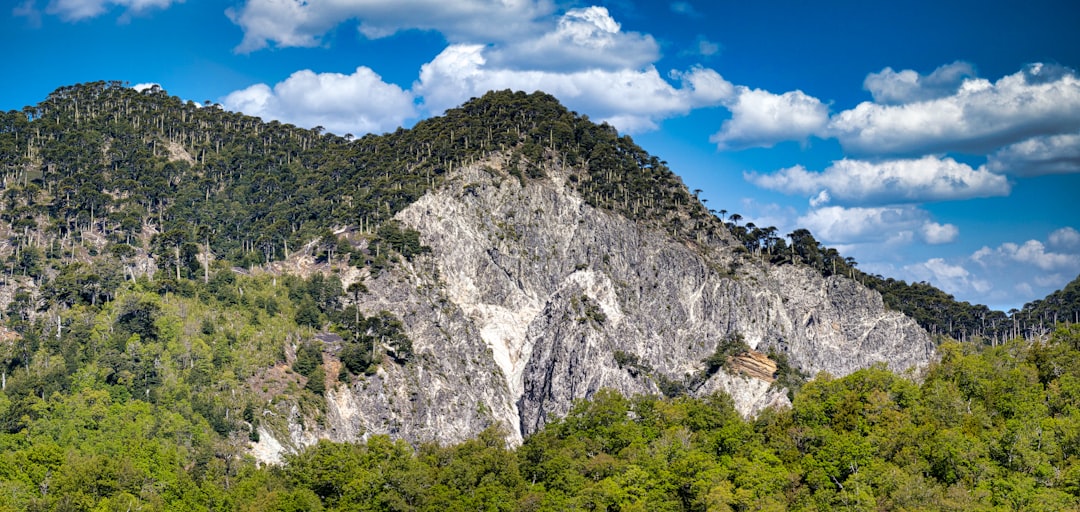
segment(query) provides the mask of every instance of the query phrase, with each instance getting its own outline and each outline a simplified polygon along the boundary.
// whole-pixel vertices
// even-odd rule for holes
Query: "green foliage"
[[[124,300],[120,308],[115,324],[116,329],[123,335],[125,334],[138,336],[141,340],[152,341],[157,340],[159,332],[156,323],[161,308],[153,298],[131,296]]]
[[[716,373],[720,368],[731,369],[730,360],[734,356],[748,352],[750,348],[743,337],[740,333],[732,333],[719,342],[714,353],[703,361],[706,366],[706,376],[710,376]]]
[[[322,442],[287,458],[284,467],[258,467],[249,459],[236,457],[229,437],[241,421],[250,425],[260,420],[252,401],[227,402],[229,394],[193,396],[158,405],[130,396],[117,396],[88,363],[75,373],[66,394],[41,395],[25,387],[23,374],[0,395],[0,415],[10,418],[11,410],[28,411],[16,433],[0,435],[0,478],[6,505],[14,509],[63,508],[77,502],[83,508],[330,510],[834,510],[1074,510],[1080,503],[1080,326],[1059,328],[1047,341],[1031,345],[1018,341],[988,348],[950,342],[941,345],[941,356],[919,384],[876,366],[839,379],[823,375],[803,385],[790,409],[764,411],[755,421],[741,418],[726,395],[697,398],[624,397],[603,389],[510,450],[500,429],[490,428],[474,439],[450,446],[427,444],[416,447],[378,435],[358,444]],[[169,338],[170,303],[160,309],[161,338]],[[619,354],[620,365],[641,364],[630,354]],[[315,365],[308,382],[319,381],[322,365]]]
[[[770,350],[767,355],[777,366],[773,387],[777,388],[788,389],[787,393],[789,400],[793,400],[798,391],[801,387],[809,378],[808,374],[791,365],[786,354],[772,350]]]
[[[350,289],[351,304],[336,276],[252,278],[232,270],[275,261],[310,244],[318,263],[368,265],[371,272],[427,252],[417,232],[389,220],[437,184],[452,167],[502,152],[518,182],[541,178],[550,164],[568,169],[567,183],[592,204],[692,241],[734,238],[742,254],[778,264],[802,263],[827,276],[846,276],[879,289],[889,307],[906,312],[936,334],[998,340],[1041,332],[1076,313],[1076,283],[1010,317],[955,300],[924,283],[906,284],[868,275],[803,229],[792,233],[790,246],[774,230],[710,215],[665,164],[610,128],[568,111],[547,95],[496,91],[407,130],[353,140],[185,103],[154,88],[142,94],[118,83],[97,82],[58,89],[38,106],[0,114],[0,168],[6,177],[0,219],[8,235],[3,255],[9,280],[21,282],[6,310],[8,324],[21,334],[0,345],[0,367],[6,384],[0,395],[0,509],[23,510],[834,510],[1068,510],[1080,507],[1080,329],[1064,326],[1042,343],[1012,341],[992,347],[946,342],[920,384],[874,367],[837,380],[823,374],[809,383],[777,353],[777,384],[797,392],[790,410],[768,410],[751,422],[740,417],[727,396],[688,398],[701,376],[660,376],[634,353],[614,352],[619,367],[650,379],[667,398],[626,398],[602,389],[511,451],[497,426],[457,446],[412,446],[377,435],[360,444],[320,443],[289,458],[283,467],[258,467],[242,453],[262,428],[277,429],[299,393],[303,410],[329,386],[322,344],[309,338],[327,324],[345,340],[338,354],[347,376],[373,372],[377,364],[408,364],[415,356],[401,320],[388,312],[360,314],[361,285]],[[733,336],[704,361],[707,375],[746,347]],[[580,319],[600,329],[607,320],[597,303],[578,298]],[[150,255],[159,267],[154,279],[133,276],[130,259]],[[286,345],[300,339],[293,370],[283,369]],[[104,251],[116,260],[92,259]]]
[[[292,366],[293,370],[306,377],[310,377],[316,369],[320,368],[323,363],[322,350],[316,341],[308,341],[301,345],[297,350],[296,359]]]
[[[583,294],[571,298],[571,308],[581,315],[577,317],[577,321],[582,324],[589,323],[595,327],[602,327],[607,318],[601,306],[588,296]]]
[[[349,343],[343,347],[339,355],[341,361],[345,368],[350,372],[357,375],[367,373],[373,362],[371,354],[370,341],[367,343]]]
[[[323,324],[323,317],[318,307],[312,299],[308,298],[301,301],[296,311],[294,318],[295,322],[299,325],[315,328],[320,328]]]
[[[312,370],[308,376],[307,374],[308,379],[304,388],[321,397],[326,391],[326,376],[325,371],[322,365],[321,365]]]
[[[402,229],[396,221],[389,221],[380,226],[375,237],[372,242],[375,246],[382,247],[395,251],[411,261],[416,255],[430,252],[430,247],[421,244],[419,238],[419,232],[415,230],[406,228]]]

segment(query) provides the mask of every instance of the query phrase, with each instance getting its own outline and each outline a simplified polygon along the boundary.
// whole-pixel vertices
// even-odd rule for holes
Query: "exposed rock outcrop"
[[[384,364],[377,374],[328,391],[326,422],[282,444],[306,444],[316,436],[349,441],[370,433],[384,433],[414,441],[459,442],[494,424],[502,424],[515,442],[542,427],[551,416],[565,415],[574,400],[588,397],[601,388],[613,388],[625,394],[660,393],[676,385],[697,396],[724,390],[732,396],[740,412],[748,415],[787,400],[784,390],[772,385],[767,357],[751,355],[737,357],[736,367],[747,371],[717,371],[703,380],[706,359],[715,353],[721,341],[737,332],[757,354],[772,350],[786,355],[790,364],[812,374],[823,371],[839,376],[881,361],[896,371],[927,365],[935,352],[928,335],[909,318],[884,308],[880,295],[844,277],[824,278],[808,267],[763,264],[751,257],[738,256],[724,243],[693,244],[587,204],[565,184],[559,169],[547,169],[548,178],[522,181],[500,172],[500,161],[494,160],[459,169],[440,187],[396,215],[401,224],[418,230],[431,251],[367,281],[369,292],[360,307],[370,314],[386,309],[401,317],[418,357],[406,365]],[[649,373],[620,366],[614,357],[617,351],[635,359]]]
[[[752,350],[745,353],[735,355],[730,357],[729,361],[733,372],[770,383],[775,382],[775,377],[778,367],[775,361],[771,361],[766,354]]]

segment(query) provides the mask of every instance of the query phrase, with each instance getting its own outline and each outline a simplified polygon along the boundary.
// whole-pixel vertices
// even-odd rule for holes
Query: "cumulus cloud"
[[[161,88],[160,84],[152,82],[147,83],[139,83],[132,86],[132,90],[133,89],[138,92],[142,92],[156,87],[160,89]]]
[[[991,307],[1003,310],[1022,307],[1022,302],[1040,298],[1063,286],[1080,272],[1080,255],[1074,250],[1080,247],[1080,235],[1074,228],[1062,228],[1050,234],[1047,245],[1037,239],[1019,243],[1005,242],[993,248],[985,246],[966,257],[945,259],[937,258],[892,269],[894,276],[912,281],[926,281],[963,300],[987,304]]]
[[[924,241],[928,244],[935,245],[949,243],[955,241],[959,234],[959,228],[952,224],[941,224],[934,222],[925,222],[920,229],[920,233]]]
[[[273,44],[280,47],[310,47],[320,45],[322,36],[339,24],[349,20],[358,20],[358,30],[363,36],[374,39],[388,36],[400,31],[413,29],[438,31],[453,42],[482,42],[505,41],[543,31],[537,20],[554,12],[554,5],[548,0],[461,0],[452,2],[441,0],[372,0],[357,2],[340,0],[318,1],[294,0],[248,0],[238,9],[228,9],[227,16],[244,31],[244,39],[236,49],[241,52],[250,52]]]
[[[1036,137],[1004,147],[989,156],[986,167],[993,172],[1026,177],[1053,174],[1080,173],[1080,133]]]
[[[1065,249],[1075,249],[1080,248],[1080,232],[1071,227],[1064,227],[1053,232],[1049,235],[1048,240],[1050,246]]]
[[[556,96],[570,108],[588,113],[599,121],[607,121],[622,130],[631,132],[654,129],[660,119],[683,114],[694,108],[717,104],[732,93],[733,86],[712,69],[696,68],[671,75],[680,81],[679,87],[672,86],[652,65],[642,69],[589,69],[570,72],[506,69],[488,65],[485,45],[451,45],[430,62],[422,66],[419,80],[412,90],[423,99],[424,107],[432,113],[437,113],[489,90],[510,89],[530,91],[541,90]]]
[[[721,44],[710,41],[702,36],[699,36],[696,41],[698,54],[704,57],[710,57],[719,53],[721,49]]]
[[[826,206],[810,210],[798,219],[797,224],[805,227],[825,243],[851,244],[864,243],[876,243],[905,244],[913,241],[916,233],[923,233],[925,224],[931,223],[928,212],[912,206],[859,207]]]
[[[743,176],[757,186],[789,194],[813,195],[827,190],[829,198],[851,204],[888,204],[900,202],[919,202],[952,200],[1007,195],[1011,189],[1008,180],[983,168],[974,169],[950,158],[926,156],[918,159],[904,159],[875,162],[847,159],[836,161],[823,172],[812,172],[799,165],[769,174],[747,173]]]
[[[823,189],[815,196],[810,199],[810,207],[817,208],[823,206],[827,204],[831,201],[831,197],[827,190]]]
[[[1029,240],[1021,244],[1007,242],[994,249],[985,246],[974,253],[971,258],[984,267],[1007,267],[1017,263],[1032,266],[1045,271],[1065,269],[1080,269],[1080,255],[1060,252],[1047,251],[1046,246],[1038,240]]]
[[[425,115],[435,115],[490,90],[508,89],[530,91],[541,90],[556,96],[569,108],[589,114],[594,119],[610,123],[622,131],[637,132],[654,129],[661,120],[686,113],[695,108],[718,105],[734,96],[735,87],[713,70],[697,66],[663,76],[651,63],[660,58],[658,46],[653,37],[623,30],[604,7],[571,9],[561,16],[549,18],[546,30],[522,35],[509,43],[486,38],[482,43],[454,43],[420,67],[419,76],[407,93],[418,100]],[[278,93],[272,94],[268,85],[256,86],[231,94],[231,109],[258,109],[252,113],[299,122],[316,116],[301,116],[299,90],[286,102]],[[384,128],[417,113],[401,99],[382,111],[358,117],[365,122],[345,122],[330,109],[321,112],[332,119],[318,121],[331,130],[346,123],[353,132]],[[291,15],[267,17],[288,24],[287,18],[302,19],[305,13],[325,13],[329,6],[316,7],[313,3],[266,3],[254,0],[247,2],[245,13],[258,8],[296,10]],[[546,12],[541,4],[532,4],[532,11],[518,3],[510,2],[525,19],[537,12]],[[326,87],[295,75],[285,82],[316,86],[315,92]],[[396,86],[369,79],[378,94]],[[359,112],[342,112],[349,119],[357,119],[357,115],[373,113],[368,105]],[[282,37],[275,39],[280,45],[313,43]],[[368,2],[364,15],[376,12],[380,2]],[[320,23],[338,22],[342,15],[320,17]],[[395,89],[384,95],[395,98],[403,97],[407,92]],[[429,13],[423,13],[409,27],[419,27]],[[297,108],[285,108],[284,104],[295,104]]]
[[[59,16],[63,21],[76,21],[99,16],[114,7],[123,7],[128,14],[140,14],[150,9],[157,8],[164,9],[175,3],[182,3],[184,0],[51,0],[44,9],[47,14]]]
[[[371,69],[360,66],[353,74],[315,73],[309,70],[297,71],[285,80],[271,87],[265,84],[257,84],[230,94],[221,101],[227,109],[307,127],[322,126],[332,132],[340,134],[352,133],[358,135],[366,133],[389,131],[401,125],[404,120],[417,115],[412,94],[393,84],[386,83]]]
[[[913,282],[924,281],[931,283],[950,294],[957,295],[976,293],[985,293],[992,289],[993,285],[990,281],[976,277],[963,266],[949,263],[942,258],[932,258],[927,261],[903,267],[903,271]]]
[[[984,151],[1038,136],[1072,133],[1080,130],[1080,78],[1071,70],[1052,65],[1034,64],[1019,72],[1002,78],[996,82],[973,78],[964,80],[954,94],[929,100],[893,105],[865,102],[834,116],[829,124],[829,131],[837,137],[845,150],[858,153],[893,154],[928,153],[942,151]],[[881,92],[890,98],[901,94],[885,93],[882,87]]]
[[[956,92],[965,79],[975,77],[974,67],[967,63],[959,61],[939,67],[929,75],[921,75],[913,70],[894,71],[890,66],[878,73],[870,73],[864,81],[864,88],[872,94],[875,102],[882,104],[899,104],[930,100],[950,96]]]
[[[568,71],[590,69],[637,69],[651,64],[659,59],[659,48],[652,36],[633,32],[623,32],[620,25],[610,15],[606,8],[594,6],[582,9],[573,9],[561,16],[555,29],[535,38],[526,39],[493,48],[486,52],[486,59],[489,66],[506,69],[518,69]]]
[[[824,136],[828,122],[828,107],[819,100],[798,90],[779,94],[759,89],[750,89],[744,86],[738,86],[734,97],[723,104],[732,112],[732,117],[723,123],[719,132],[712,135],[709,139],[721,149],[733,150],[754,147],[771,147],[779,142],[789,140],[805,140],[811,135]]]

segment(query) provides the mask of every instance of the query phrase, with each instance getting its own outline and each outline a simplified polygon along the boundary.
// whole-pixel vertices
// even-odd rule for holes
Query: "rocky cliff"
[[[791,265],[774,266],[737,251],[723,236],[699,241],[677,240],[668,233],[588,205],[566,182],[571,173],[552,163],[541,178],[525,179],[505,173],[507,163],[497,156],[454,170],[443,183],[395,216],[402,225],[418,230],[431,251],[370,278],[360,307],[370,314],[387,309],[402,318],[417,357],[407,365],[384,364],[376,374],[327,391],[327,413],[321,424],[306,423],[294,409],[288,438],[265,430],[254,452],[270,462],[289,447],[310,444],[320,437],[346,441],[381,432],[413,441],[459,442],[490,426],[502,425],[514,443],[543,426],[549,417],[565,414],[574,400],[586,398],[605,386],[626,394],[686,392],[697,396],[722,391],[732,395],[739,411],[748,415],[787,401],[786,393],[767,378],[731,365],[711,369],[705,361],[736,334],[754,351],[755,368],[769,368],[762,353],[783,354],[791,365],[811,375],[824,371],[838,376],[880,362],[897,371],[925,366],[935,353],[927,333],[902,314],[886,310],[879,295],[844,277],[824,277],[807,267]]]

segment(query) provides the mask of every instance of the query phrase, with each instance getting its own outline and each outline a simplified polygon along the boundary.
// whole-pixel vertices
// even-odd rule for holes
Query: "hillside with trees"
[[[322,254],[345,259],[352,265],[382,268],[388,263],[379,240],[411,236],[380,228],[385,221],[436,185],[452,167],[501,153],[507,156],[509,171],[521,180],[540,177],[544,160],[572,170],[569,181],[589,204],[614,211],[689,240],[732,240],[737,248],[774,264],[803,263],[826,275],[846,275],[882,293],[888,306],[917,319],[928,331],[960,339],[979,337],[998,340],[1046,328],[1052,316],[1023,313],[1015,318],[983,306],[961,303],[926,283],[907,283],[859,271],[856,262],[821,244],[804,228],[785,235],[775,229],[742,222],[739,214],[707,209],[663,162],[611,128],[564,109],[551,95],[493,92],[407,130],[356,139],[230,113],[217,106],[184,102],[156,87],[138,92],[117,82],[96,82],[60,88],[38,105],[0,114],[0,170],[4,187],[0,224],[10,246],[0,249],[8,275],[54,280],[59,268],[108,252],[121,261],[121,273],[133,273],[128,263],[147,256],[175,279],[207,277],[208,260],[244,267],[280,260],[314,240]],[[83,283],[101,291],[89,294],[90,301],[106,297],[107,282]],[[1078,308],[1062,305],[1053,311],[1062,319],[1075,316]],[[398,244],[406,253],[420,249]]]
[[[1079,330],[1056,324],[1076,319],[1077,282],[1010,315],[959,302],[934,287],[869,275],[804,229],[785,235],[741,221],[739,215],[708,210],[665,164],[613,129],[567,110],[549,95],[495,91],[406,130],[354,138],[270,122],[171,97],[158,87],[139,92],[114,81],[61,87],[38,105],[0,114],[0,257],[4,265],[0,293],[0,510],[750,510],[811,509],[1060,510],[1080,507]],[[840,379],[820,374],[795,393],[793,407],[744,419],[725,395],[692,399],[676,388],[664,398],[601,392],[514,449],[496,427],[461,445],[412,444],[376,435],[359,444],[321,442],[275,466],[259,466],[247,451],[263,431],[284,432],[293,407],[309,422],[326,421],[325,391],[418,360],[402,318],[389,311],[360,311],[363,279],[428,253],[418,234],[391,219],[462,165],[500,157],[511,177],[524,183],[556,168],[586,203],[665,232],[688,245],[724,245],[738,254],[736,265],[806,265],[826,276],[842,275],[879,291],[889,307],[906,313],[940,338],[940,358],[919,382],[874,367]],[[292,275],[285,263],[302,252],[317,269]],[[708,364],[711,371],[728,363],[724,354]]]
[[[1080,506],[1079,330],[1075,327],[1057,329],[1047,341],[1033,344],[1017,340],[990,349],[949,342],[941,346],[942,357],[919,384],[876,367],[837,380],[824,374],[804,385],[790,409],[770,410],[752,421],[740,417],[723,394],[706,399],[633,397],[603,391],[512,450],[496,428],[462,444],[413,446],[378,435],[360,444],[320,443],[286,460],[284,466],[258,466],[231,441],[267,416],[259,399],[233,401],[228,393],[203,394],[206,387],[238,388],[229,377],[212,384],[200,380],[226,350],[197,348],[189,355],[170,346],[172,333],[162,332],[142,350],[166,361],[158,376],[137,372],[124,379],[108,379],[103,365],[84,363],[66,384],[40,399],[35,389],[25,405],[0,396],[8,427],[0,435],[0,510],[628,510],[1069,510]],[[177,317],[178,302],[166,301],[158,312],[157,325],[187,324]],[[313,386],[294,373],[285,391],[308,394]],[[13,410],[20,424],[12,429]]]

